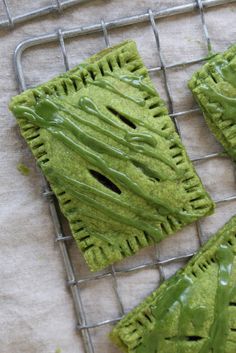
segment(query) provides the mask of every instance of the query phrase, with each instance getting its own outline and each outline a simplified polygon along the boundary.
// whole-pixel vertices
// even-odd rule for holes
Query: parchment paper
[[[13,50],[19,42],[28,37],[62,28],[69,28],[100,21],[101,17],[108,19],[143,12],[149,8],[158,9],[190,2],[186,0],[172,1],[138,0],[134,1],[120,0],[97,0],[66,11],[59,17],[55,14],[19,26],[12,31],[1,31],[0,36],[1,122],[0,136],[1,144],[0,222],[1,226],[0,246],[1,250],[0,293],[1,312],[0,317],[0,353],[70,353],[83,352],[81,340],[75,328],[76,322],[71,295],[65,286],[65,273],[58,246],[54,242],[54,232],[47,201],[43,199],[41,192],[41,179],[32,156],[20,135],[14,119],[8,111],[7,105],[11,96],[18,94],[12,63]],[[207,54],[206,46],[198,12],[161,20],[157,24],[160,32],[163,55],[167,64],[193,59]],[[120,313],[112,287],[110,277],[81,286],[81,294],[85,309],[88,324],[117,317]],[[131,265],[144,263],[153,259],[158,253],[161,260],[197,250],[199,244],[196,234],[196,227],[192,225],[159,244],[158,249],[145,249],[135,256],[117,264],[115,269],[121,269]],[[24,55],[24,68],[27,84],[34,85],[44,81],[64,70],[61,53],[56,44],[26,51]],[[226,158],[216,158],[206,162],[195,163],[198,172],[208,190],[214,199],[219,199],[236,193],[235,180],[232,163]],[[198,156],[222,150],[207,128],[200,113],[195,113],[179,119],[183,140],[191,156]],[[236,41],[236,5],[229,5],[207,10],[206,21],[214,50],[223,50]],[[118,276],[118,286],[126,312],[130,310],[155,288],[159,282],[159,276],[156,267],[132,273],[126,276]],[[130,37],[136,40],[141,54],[149,68],[159,65],[153,33],[149,24],[141,24],[109,32],[111,45]],[[199,64],[168,70],[168,77],[176,111],[192,108],[195,104],[186,86],[187,80]],[[75,65],[104,47],[104,40],[100,34],[76,38],[66,42],[70,65]],[[236,202],[218,205],[215,214],[201,221],[204,241],[235,213]],[[108,340],[107,335],[111,326],[90,330],[97,353],[119,352]],[[8,0],[14,16],[30,7],[35,8],[50,1],[16,0]],[[69,246],[78,278],[90,274],[73,242]],[[151,75],[162,97],[166,99],[161,73]],[[164,272],[167,277],[174,273],[184,262],[165,266]],[[19,162],[25,163],[30,169],[30,176],[24,176],[16,169]]]

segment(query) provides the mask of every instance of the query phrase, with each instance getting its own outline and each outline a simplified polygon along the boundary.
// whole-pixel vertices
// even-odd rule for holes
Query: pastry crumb
[[[55,353],[62,353],[62,351],[60,347],[57,347],[55,351]]]
[[[22,175],[27,176],[30,174],[30,169],[24,164],[20,162],[20,163],[17,164],[17,169]]]

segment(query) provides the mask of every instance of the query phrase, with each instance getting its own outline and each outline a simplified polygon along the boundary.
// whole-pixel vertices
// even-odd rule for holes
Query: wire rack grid
[[[19,15],[15,16],[12,15],[12,11],[8,3],[8,0],[2,0],[3,7],[5,11],[5,15],[6,19],[3,19],[0,23],[0,28],[4,28],[13,29],[16,25],[33,19],[42,16],[52,13],[56,13],[60,15],[62,14],[64,10],[78,4],[81,4],[92,0],[51,0],[51,4],[50,2],[47,6],[44,6],[34,10],[29,10]]]
[[[109,267],[105,272],[77,278],[68,248],[68,241],[72,241],[72,236],[65,233],[61,224],[61,215],[57,203],[51,190],[43,176],[43,195],[48,198],[50,210],[55,229],[56,240],[60,249],[64,263],[67,277],[67,283],[71,291],[74,302],[77,324],[77,328],[81,333],[84,345],[84,351],[87,353],[96,353],[90,330],[115,323],[121,319],[125,313],[124,307],[117,280],[117,276],[123,275],[145,269],[150,268],[156,268],[159,273],[160,283],[166,279],[164,270],[164,266],[182,260],[186,260],[193,256],[194,253],[186,253],[180,256],[160,260],[158,245],[154,246],[155,256],[154,260],[144,263],[136,265],[132,265],[122,269],[117,269],[115,265]],[[117,19],[105,22],[103,19],[98,23],[69,30],[62,30],[44,35],[28,39],[20,43],[15,50],[14,59],[14,64],[20,91],[24,91],[27,87],[22,62],[22,55],[26,49],[37,46],[43,43],[58,42],[60,47],[66,71],[69,69],[69,63],[68,56],[64,39],[88,34],[96,32],[102,32],[106,46],[110,47],[110,39],[108,33],[109,29],[118,28],[143,22],[149,22],[155,39],[158,58],[159,58],[160,66],[149,68],[149,72],[161,72],[163,76],[165,89],[169,105],[169,111],[175,125],[177,131],[181,138],[181,133],[178,118],[200,111],[198,108],[182,111],[178,111],[174,112],[173,105],[173,99],[169,85],[169,69],[175,68],[202,62],[206,60],[206,56],[189,61],[178,62],[167,65],[164,59],[160,43],[160,37],[158,27],[158,19],[186,13],[198,12],[200,17],[202,29],[205,38],[205,42],[209,53],[212,48],[205,19],[205,9],[225,4],[236,3],[236,1],[212,0],[205,1],[195,0],[194,2],[184,5],[169,8],[159,11],[149,9],[146,13]],[[114,292],[119,309],[120,316],[110,319],[94,322],[88,322],[86,318],[86,314],[81,295],[80,285],[84,283],[90,282],[101,279],[107,277],[111,278]],[[216,158],[222,158],[222,153],[211,153],[195,158],[191,159],[193,163],[196,163]],[[203,236],[200,221],[196,222],[196,231],[199,247],[203,242]],[[215,200],[215,204],[230,202],[236,199],[236,194],[228,197]]]

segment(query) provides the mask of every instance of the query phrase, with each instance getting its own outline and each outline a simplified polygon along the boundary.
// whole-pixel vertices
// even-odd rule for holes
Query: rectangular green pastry
[[[74,237],[92,271],[96,271],[137,252],[138,250],[162,239],[201,217],[213,213],[214,205],[204,188],[191,163],[169,116],[165,105],[155,90],[133,41],[126,41],[116,46],[104,50],[73,69],[36,88],[28,90],[12,99],[9,107],[16,117],[23,135],[59,201],[61,209],[68,220]]]
[[[207,62],[200,70],[195,73],[189,82],[189,87],[202,110],[207,123],[209,127],[216,137],[221,143],[228,154],[234,159],[236,159],[236,45],[232,45],[226,52],[216,55]]]
[[[111,334],[112,339],[124,352],[133,353],[236,353],[236,347],[236,220],[235,216],[220,229],[201,249],[189,262],[185,268],[179,271],[164,283],[138,306],[128,314],[116,325]]]

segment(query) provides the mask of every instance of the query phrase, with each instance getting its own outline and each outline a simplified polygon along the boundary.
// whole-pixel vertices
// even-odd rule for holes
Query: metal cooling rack
[[[57,13],[60,15],[62,14],[64,10],[75,5],[80,4],[87,2],[92,0],[50,0],[52,4],[46,5],[48,6],[41,7],[35,10],[30,10],[26,12],[16,16],[12,16],[12,10],[9,5],[7,0],[2,0],[3,6],[5,11],[6,19],[1,21],[0,22],[0,28],[7,28],[12,29],[14,28],[16,24],[23,23],[29,20],[45,15],[52,13]]]
[[[92,340],[90,330],[96,328],[114,323],[120,320],[125,313],[124,308],[117,281],[117,275],[125,274],[147,268],[157,268],[160,279],[160,284],[165,279],[164,266],[174,262],[187,259],[193,256],[193,253],[188,253],[181,256],[160,260],[159,257],[158,245],[154,246],[155,254],[155,260],[138,265],[126,267],[125,269],[116,269],[115,265],[111,266],[105,273],[99,274],[93,274],[88,277],[84,277],[77,279],[75,273],[69,252],[67,242],[72,240],[72,236],[64,234],[61,224],[61,215],[52,191],[43,177],[44,189],[43,194],[49,201],[49,205],[53,222],[55,227],[55,234],[63,259],[67,276],[67,283],[70,288],[74,302],[75,310],[77,321],[77,328],[81,333],[84,345],[84,351],[87,353],[95,353],[95,347]],[[27,88],[22,66],[22,55],[26,49],[34,47],[43,43],[58,42],[60,47],[66,71],[69,69],[69,62],[65,43],[63,39],[75,37],[101,31],[103,35],[106,47],[110,46],[110,42],[108,33],[109,29],[118,28],[143,22],[149,22],[152,29],[156,44],[157,52],[161,65],[157,67],[149,68],[149,72],[156,72],[161,71],[163,75],[166,92],[170,109],[170,113],[177,131],[181,137],[178,118],[199,111],[198,108],[190,110],[174,112],[173,107],[173,98],[169,86],[169,69],[202,62],[207,58],[198,58],[194,60],[174,63],[166,66],[162,53],[159,36],[158,25],[158,19],[165,18],[175,15],[198,12],[201,20],[201,23],[207,47],[209,53],[211,50],[211,42],[206,23],[204,10],[208,8],[236,2],[236,0],[231,1],[217,0],[196,0],[193,2],[185,5],[169,8],[159,11],[150,9],[145,13],[138,15],[120,18],[106,22],[103,20],[99,23],[89,25],[68,30],[61,30],[25,40],[18,45],[15,51],[14,58],[14,64],[20,92]],[[114,290],[120,313],[119,317],[96,322],[87,322],[86,315],[81,295],[80,284],[93,281],[106,277],[111,277]],[[197,158],[191,159],[193,163],[219,157],[221,157],[220,153],[210,153]],[[203,242],[203,236],[201,228],[200,221],[197,221],[196,226],[199,247]],[[216,204],[224,203],[236,200],[236,194],[229,197],[215,200]],[[72,4],[77,1],[71,1]]]

